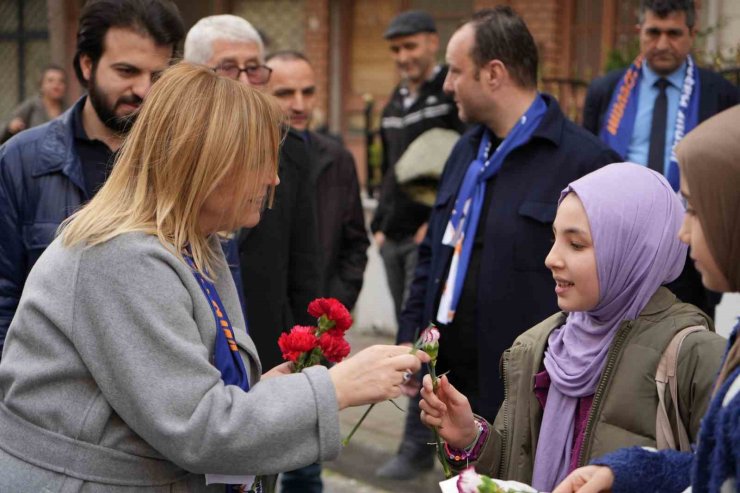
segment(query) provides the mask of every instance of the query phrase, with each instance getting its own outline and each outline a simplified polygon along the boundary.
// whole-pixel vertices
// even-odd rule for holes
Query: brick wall
[[[324,123],[328,117],[328,85],[330,69],[329,39],[330,35],[329,0],[305,0],[305,29],[305,52],[315,68],[317,88],[317,110]]]
[[[474,9],[490,8],[499,5],[509,5],[523,18],[533,36],[538,47],[540,60],[540,76],[550,76],[563,75],[564,66],[562,56],[567,44],[562,27],[563,23],[563,2],[556,0],[475,0]]]

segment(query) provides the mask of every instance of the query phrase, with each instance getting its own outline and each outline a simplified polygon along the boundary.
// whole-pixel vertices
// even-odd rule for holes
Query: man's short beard
[[[98,65],[94,63],[88,83],[88,96],[93,107],[98,117],[105,126],[119,134],[126,134],[130,129],[136,118],[138,110],[129,115],[119,117],[115,113],[115,107],[119,104],[125,103],[136,104],[141,104],[142,100],[137,96],[133,95],[123,97],[118,99],[112,108],[108,104],[105,97],[105,94],[100,91],[97,85],[95,76]]]

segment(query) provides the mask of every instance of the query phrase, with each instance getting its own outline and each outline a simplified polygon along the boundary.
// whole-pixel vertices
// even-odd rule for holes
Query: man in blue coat
[[[38,258],[55,237],[58,226],[97,192],[109,174],[114,158],[139,106],[159,73],[167,68],[178,44],[184,35],[184,27],[176,6],[168,0],[147,1],[135,0],[91,0],[84,6],[80,17],[74,66],[77,77],[88,92],[61,116],[45,124],[20,133],[0,147],[0,353],[28,274]]]
[[[699,123],[740,102],[739,89],[714,72],[698,67],[690,54],[697,31],[695,24],[696,16],[693,0],[641,0],[639,27],[640,54],[629,68],[613,71],[593,81],[589,88],[584,106],[583,125],[622,155],[625,160],[645,165],[665,175],[674,187],[678,191],[678,165],[672,151],[681,138]],[[699,274],[687,256],[686,265],[680,277],[667,286],[683,301],[694,304],[712,316],[721,295],[707,290],[703,287]]]
[[[502,354],[519,334],[558,310],[553,278],[543,263],[551,245],[553,222],[560,192],[568,183],[604,165],[619,160],[619,156],[593,136],[565,118],[555,99],[536,90],[537,48],[523,20],[507,6],[479,11],[453,35],[447,48],[448,75],[444,87],[454,97],[461,120],[475,125],[458,141],[447,163],[429,221],[428,233],[419,248],[419,259],[408,301],[402,313],[398,343],[411,342],[430,321],[439,324],[441,333],[438,372],[450,371],[449,378],[458,389],[470,398],[474,411],[492,421],[504,397],[498,364]]]

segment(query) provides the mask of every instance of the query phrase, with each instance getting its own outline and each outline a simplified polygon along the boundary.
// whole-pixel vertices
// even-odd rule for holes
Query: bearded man
[[[117,151],[141,104],[157,75],[168,67],[178,44],[186,33],[176,5],[168,0],[91,0],[85,5],[80,16],[74,65],[77,77],[88,93],[77,101],[69,110],[48,123],[20,133],[0,147],[0,351],[19,301],[28,274],[35,262],[54,238],[59,225],[97,192],[109,174]]]

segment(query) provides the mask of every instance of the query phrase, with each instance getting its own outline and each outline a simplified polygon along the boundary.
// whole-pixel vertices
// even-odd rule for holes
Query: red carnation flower
[[[320,336],[318,343],[326,360],[330,362],[337,363],[343,360],[350,352],[350,345],[341,334],[337,335],[333,335],[330,331]]]
[[[314,317],[319,318],[323,315],[328,319],[334,322],[333,331],[342,334],[351,327],[353,320],[347,308],[340,302],[336,299],[332,298],[318,298],[311,302],[308,307],[308,313]]]
[[[282,333],[277,341],[282,353],[283,359],[297,363],[298,358],[304,353],[313,350],[317,345],[317,339],[315,336],[316,327],[300,326],[296,325],[291,329],[290,333]]]

